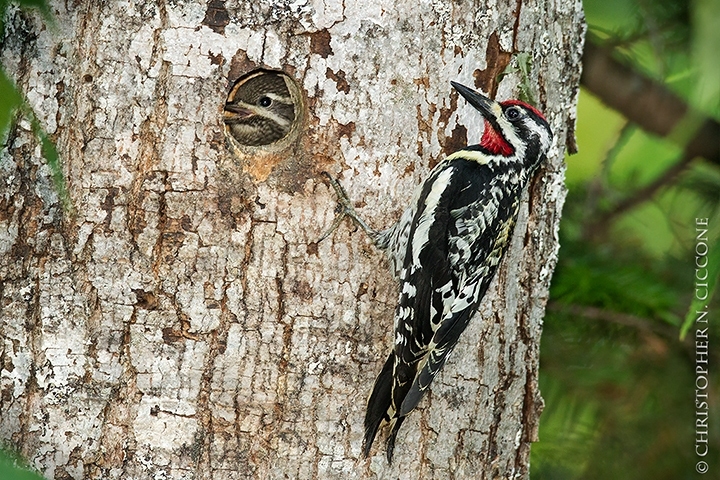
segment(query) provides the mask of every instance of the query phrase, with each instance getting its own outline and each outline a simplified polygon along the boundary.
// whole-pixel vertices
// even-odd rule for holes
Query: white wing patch
[[[432,189],[428,194],[425,200],[425,207],[418,222],[413,239],[412,250],[412,263],[415,268],[421,268],[419,256],[421,251],[429,241],[429,231],[435,220],[435,213],[441,197],[445,190],[451,183],[451,179],[455,172],[455,168],[449,167],[437,175],[432,185]]]

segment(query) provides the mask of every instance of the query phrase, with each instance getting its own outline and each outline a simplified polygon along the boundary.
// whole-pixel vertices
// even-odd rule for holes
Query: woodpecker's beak
[[[456,82],[451,81],[451,85],[476,109],[487,119],[494,120],[498,118],[502,113],[502,109],[498,103],[492,100],[476,91]]]
[[[247,108],[241,107],[236,104],[232,103],[226,103],[223,114],[224,119],[225,123],[233,123],[233,122],[245,119],[253,115],[254,113],[253,111]]]

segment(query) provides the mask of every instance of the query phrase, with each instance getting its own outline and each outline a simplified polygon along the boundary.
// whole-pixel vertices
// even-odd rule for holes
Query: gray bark
[[[163,479],[334,478],[527,478],[530,443],[535,440],[542,403],[537,382],[542,317],[558,248],[557,230],[564,196],[563,149],[573,129],[584,24],[580,1],[535,2],[363,1],[212,1],[208,5],[196,1],[51,3],[57,27],[45,27],[41,17],[10,11],[1,59],[59,148],[73,209],[63,212],[36,140],[24,120],[11,130],[0,156],[0,295],[0,440],[16,448],[47,478]],[[341,179],[365,220],[378,229],[397,220],[416,186],[445,154],[480,137],[481,119],[449,88],[452,79],[507,99],[529,87],[556,132],[550,159],[529,189],[508,255],[482,307],[428,395],[400,430],[394,463],[389,467],[382,454],[383,431],[369,461],[360,457],[366,398],[391,346],[396,287],[383,257],[349,221],[319,246],[314,242],[333,220],[335,198],[318,173],[326,169]],[[280,69],[295,77],[306,94],[307,114],[299,139],[288,149],[237,156],[223,137],[222,108],[233,80],[257,67]],[[525,80],[515,53],[527,54],[532,61]]]

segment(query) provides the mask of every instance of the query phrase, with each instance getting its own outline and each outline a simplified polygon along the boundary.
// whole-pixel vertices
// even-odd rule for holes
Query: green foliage
[[[597,441],[597,406],[594,402],[581,399],[565,394],[563,385],[550,377],[543,376],[541,380],[546,407],[543,413],[543,428],[541,442],[532,447],[533,478],[571,479],[580,477],[587,467],[592,452]]]
[[[586,0],[584,4],[589,26],[589,37],[591,41],[615,47],[616,54],[622,57],[636,69],[661,81],[684,98],[696,108],[717,118],[720,114],[720,64],[717,60],[717,47],[720,43],[720,3],[715,0],[696,0],[689,2],[682,0]]]
[[[520,81],[518,85],[518,91],[517,98],[532,105],[537,106],[537,101],[535,95],[536,86],[532,84],[530,75],[532,68],[532,56],[526,52],[521,52],[514,55],[510,64],[505,69],[498,80],[506,75],[516,73],[520,76]]]
[[[707,309],[711,299],[717,299],[717,288],[720,277],[720,235],[720,175],[719,168],[701,164],[688,173],[679,183],[678,188],[695,196],[699,204],[699,210],[703,212],[708,221],[710,227],[709,238],[713,239],[709,245],[708,260],[708,299],[693,297],[686,314],[681,330],[681,338],[684,338],[692,326],[698,311]]]
[[[43,155],[50,169],[53,184],[63,207],[65,211],[72,211],[72,206],[63,173],[59,155],[54,144],[41,126],[38,120],[35,116],[33,112],[27,109],[25,114],[32,119],[31,123],[34,134],[38,137],[41,143],[41,148]]]
[[[0,69],[0,138],[4,137],[7,130],[10,125],[14,112],[18,110],[23,104],[23,100],[22,96],[13,83],[7,76],[4,71],[5,70]]]
[[[46,23],[51,24],[53,23],[53,17],[47,0],[16,0],[12,1],[6,0],[0,0],[0,32],[4,32],[4,25],[5,15],[7,8],[10,4],[15,4],[25,9],[36,9],[40,11]]]
[[[694,4],[693,21],[695,28],[694,36],[696,40],[693,44],[693,54],[698,74],[701,79],[696,88],[693,98],[695,105],[715,104],[716,108],[720,97],[720,62],[718,62],[718,45],[720,45],[720,3],[716,0],[695,0]]]
[[[679,187],[696,195],[702,204],[701,208],[709,213],[710,217],[720,219],[720,169],[706,164],[700,164],[682,178],[678,185]]]
[[[693,368],[687,350],[675,347],[675,340],[647,331],[560,313],[547,322],[543,336],[540,383],[547,407],[541,418],[540,442],[532,447],[531,476],[534,480],[553,479],[673,479],[694,478],[693,444],[695,419],[693,405],[694,377],[688,373]],[[715,433],[713,440],[717,446],[718,437]]]
[[[0,68],[0,138],[5,138],[7,131],[18,112],[30,120],[33,132],[40,141],[43,155],[46,160],[51,172],[52,181],[61,203],[66,211],[71,209],[70,199],[62,170],[60,158],[54,144],[45,131],[34,113],[25,100],[23,95],[12,81],[6,74],[4,68]],[[49,6],[45,0],[21,0],[16,3],[23,8],[36,8],[41,12],[46,22],[52,25],[53,21]],[[4,20],[9,2],[5,0],[0,0],[0,35],[4,34]]]
[[[676,326],[680,324],[679,316],[675,312],[681,304],[681,296],[674,286],[661,280],[670,276],[670,272],[664,272],[650,259],[640,259],[638,253],[626,248],[618,249],[608,245],[592,249],[584,248],[585,244],[566,241],[562,243],[564,251],[558,271],[551,288],[551,298],[560,303],[574,305],[587,305],[613,312],[621,312],[640,317],[659,319]]]
[[[695,471],[695,404],[694,323],[696,309],[708,309],[710,345],[720,345],[719,302],[716,294],[702,303],[695,298],[695,218],[708,218],[710,290],[715,292],[720,268],[720,166],[696,159],[681,172],[676,166],[683,156],[677,138],[690,138],[701,117],[693,109],[668,140],[649,135],[582,90],[579,104],[577,134],[580,153],[568,159],[567,175],[569,192],[561,226],[561,251],[551,289],[542,342],[540,385],[547,405],[540,424],[540,442],[532,446],[531,470],[532,479],[679,479],[700,478]],[[590,29],[589,40],[613,48],[615,55],[635,70],[662,82],[697,110],[720,119],[720,64],[717,60],[717,48],[720,44],[720,3],[715,0],[586,0],[584,4]],[[714,479],[720,469],[719,384],[720,349],[710,347],[711,425],[709,438],[711,454],[706,458]]]
[[[699,312],[711,312],[709,305],[717,289],[717,282],[720,275],[720,247],[717,243],[711,247],[704,243],[699,244],[706,245],[703,249],[696,251],[696,259],[704,260],[707,263],[700,263],[701,266],[706,265],[705,267],[696,271],[696,285],[700,284],[700,288],[696,290],[696,294],[692,299],[681,328],[680,335],[683,339],[694,325]],[[704,248],[712,248],[705,254]],[[698,238],[698,242],[702,242],[702,238]]]
[[[19,456],[13,454],[8,451],[0,449],[0,479],[5,480],[43,480],[43,477],[31,471],[29,467],[25,464]]]

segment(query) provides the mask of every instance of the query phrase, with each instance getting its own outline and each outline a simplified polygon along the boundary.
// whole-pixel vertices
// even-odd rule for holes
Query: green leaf
[[[48,3],[46,0],[15,0],[14,3],[24,9],[35,8],[40,11],[46,23],[54,27],[54,19]],[[4,26],[5,14],[7,7],[11,2],[8,0],[0,0],[0,35],[4,30]]]
[[[33,132],[40,141],[43,155],[46,160],[51,172],[51,179],[63,207],[67,211],[71,210],[71,203],[62,169],[59,155],[55,146],[41,125],[34,112],[26,103],[23,95],[0,66],[0,139],[4,137],[14,116],[18,109],[30,120]],[[46,0],[21,0],[17,2],[21,8],[35,8],[39,9],[46,22],[52,26],[54,21],[49,5]],[[4,19],[6,9],[8,2],[4,0],[0,0],[0,22]],[[4,24],[0,23],[0,29],[4,29]]]
[[[59,154],[54,144],[40,124],[38,119],[28,107],[26,113],[31,118],[32,128],[34,133],[41,142],[42,153],[50,169],[52,182],[58,196],[65,211],[72,211],[71,200],[67,188],[67,186],[63,172]]]
[[[720,3],[715,0],[695,0],[694,4],[693,19],[695,28],[694,30],[693,55],[700,80],[696,84],[694,95],[695,104],[702,107],[710,106],[709,111],[716,111],[720,105],[720,64],[717,60],[717,47],[720,43]]]
[[[17,3],[21,8],[25,9],[34,8],[38,9],[41,13],[46,23],[52,24],[54,21],[52,13],[49,4],[46,0],[16,0],[15,3]]]
[[[540,439],[531,449],[531,464],[533,468],[533,478],[556,478],[560,477],[573,478],[582,478],[592,452],[596,447],[599,430],[597,407],[591,402],[587,402],[569,393],[559,381],[543,376],[541,382],[546,405],[541,418]]]
[[[36,473],[31,471],[29,468],[21,458],[5,450],[0,450],[0,479],[25,480],[43,480],[43,477]]]
[[[8,128],[15,113],[23,104],[23,98],[13,82],[8,78],[3,69],[0,68],[0,138],[4,138]]]

